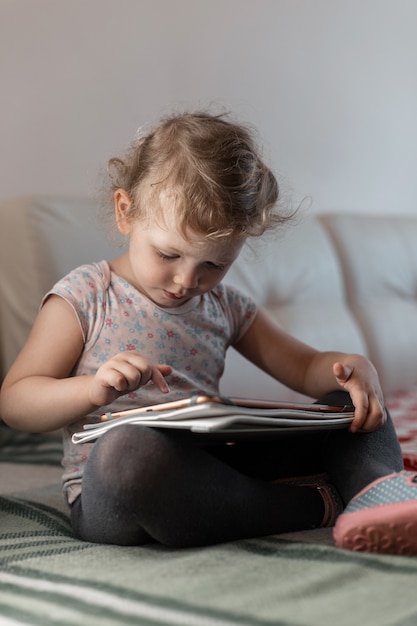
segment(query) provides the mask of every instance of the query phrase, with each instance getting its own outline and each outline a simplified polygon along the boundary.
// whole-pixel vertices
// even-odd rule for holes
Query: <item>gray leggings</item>
[[[71,517],[75,535],[86,541],[124,545],[136,545],[156,541],[171,547],[188,547],[318,527],[323,519],[323,500],[315,488],[272,483],[273,479],[326,472],[345,504],[361,489],[379,477],[403,469],[401,451],[389,414],[386,425],[373,433],[351,434],[345,429],[276,438],[263,442],[238,442],[233,445],[222,444],[205,446],[197,445],[186,433],[160,430],[132,425],[124,425],[110,431],[96,441],[86,465],[83,480],[82,492],[72,506]],[[336,392],[318,401],[329,404],[349,404],[350,398],[343,392]]]

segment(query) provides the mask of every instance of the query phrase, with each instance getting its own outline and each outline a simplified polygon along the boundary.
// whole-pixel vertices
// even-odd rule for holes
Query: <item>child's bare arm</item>
[[[57,296],[51,296],[40,312],[27,342],[6,377],[0,393],[0,414],[6,423],[17,429],[38,432],[52,430],[68,424],[124,394],[145,384],[151,380],[164,392],[169,391],[164,377],[172,370],[169,366],[155,366],[135,352],[122,353],[105,363],[94,376],[71,376],[72,371],[84,347],[81,330],[73,310],[63,299]]]
[[[360,430],[369,431],[374,430],[385,423],[386,417],[383,402],[383,397],[378,377],[375,369],[368,359],[360,355],[335,352],[321,352],[310,347],[284,332],[260,309],[253,323],[236,347],[246,357],[285,385],[308,396],[318,398],[329,392],[342,388],[349,392],[355,409],[355,417],[351,427],[352,432]]]

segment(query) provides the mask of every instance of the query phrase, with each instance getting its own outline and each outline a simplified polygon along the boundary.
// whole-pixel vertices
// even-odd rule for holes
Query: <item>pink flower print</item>
[[[106,318],[105,321],[105,326],[110,327],[113,325],[112,318]]]
[[[149,339],[152,339],[154,337],[153,333],[148,333],[148,335],[147,335]]]
[[[129,317],[129,313],[127,311],[123,311],[123,315],[126,317]]]
[[[134,351],[136,349],[134,344],[130,343],[125,345],[125,349],[128,351]]]
[[[245,315],[246,320],[247,319],[251,319],[253,315],[253,311],[249,310],[248,310]]]
[[[175,334],[173,330],[169,330],[168,332],[167,330],[167,337],[170,338],[174,338],[175,336]]]
[[[189,352],[190,355],[192,356],[196,356],[198,354],[198,350],[195,348],[191,348]]]
[[[125,302],[128,304],[132,304],[133,302],[133,300],[131,298],[127,297],[126,296]]]

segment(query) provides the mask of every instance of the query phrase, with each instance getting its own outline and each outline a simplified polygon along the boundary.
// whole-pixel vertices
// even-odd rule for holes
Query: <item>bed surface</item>
[[[308,626],[415,626],[417,622],[417,558],[354,553],[334,548],[329,529],[233,542],[207,548],[174,550],[155,545],[132,547],[103,546],[81,542],[73,538],[61,492],[60,444],[57,440],[6,431],[2,436],[0,515],[0,624],[81,625],[119,626],[123,624],[225,626],[243,625]]]

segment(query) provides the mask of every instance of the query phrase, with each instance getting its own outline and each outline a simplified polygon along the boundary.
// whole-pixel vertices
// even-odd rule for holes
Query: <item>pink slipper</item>
[[[403,471],[380,478],[373,482],[356,495],[350,502],[343,513],[338,517],[333,533],[335,545],[349,550],[401,555],[417,555],[417,472]]]

